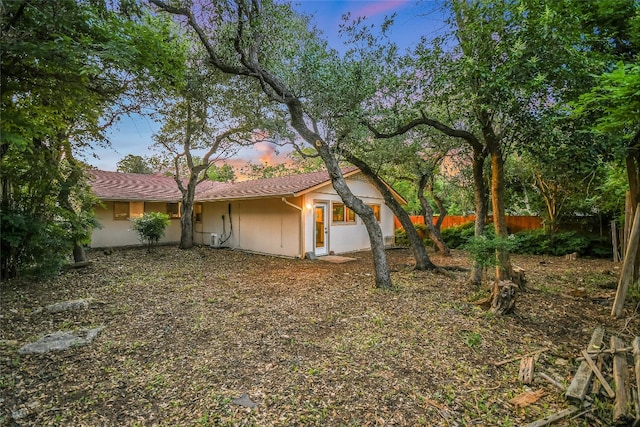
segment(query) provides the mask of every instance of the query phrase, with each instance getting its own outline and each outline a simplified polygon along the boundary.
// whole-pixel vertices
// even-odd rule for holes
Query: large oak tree
[[[291,126],[302,140],[314,147],[325,164],[334,188],[346,205],[361,218],[369,234],[374,262],[376,288],[389,288],[392,284],[390,273],[386,258],[382,231],[371,208],[352,193],[345,180],[338,161],[333,151],[330,139],[324,138],[308,106],[304,87],[297,87],[297,72],[317,72],[319,80],[331,59],[325,44],[320,42],[316,33],[309,28],[308,21],[292,11],[290,5],[266,1],[252,1],[244,0],[221,2],[202,3],[197,12],[188,6],[156,0],[151,0],[158,8],[182,17],[197,36],[207,53],[210,64],[222,72],[251,79],[258,83],[270,101],[283,107],[288,114]],[[302,65],[311,65],[312,69],[303,70]]]

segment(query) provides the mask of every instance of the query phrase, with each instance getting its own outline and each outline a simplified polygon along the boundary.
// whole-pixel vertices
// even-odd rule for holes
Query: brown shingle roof
[[[92,188],[96,196],[101,200],[120,201],[142,201],[177,202],[181,200],[182,196],[180,191],[176,183],[172,177],[156,174],[137,174],[95,170],[88,171]],[[198,186],[198,190],[215,187],[221,183],[205,182]]]
[[[303,174],[292,175],[280,177],[260,179],[240,182],[236,183],[227,183],[198,192],[197,199],[201,201],[229,200],[276,197],[295,197],[312,190],[319,186],[326,185],[330,180],[329,175],[327,171],[322,171]],[[356,167],[341,170],[346,177],[358,172]]]
[[[277,197],[294,197],[329,182],[328,171],[310,173],[232,183],[222,183],[206,181],[199,185],[196,194],[196,201],[232,200],[239,199]],[[181,194],[173,178],[157,174],[135,174],[96,170],[89,171],[92,188],[97,197],[102,200],[119,201],[143,201],[176,202],[181,201]],[[346,177],[358,172],[358,168],[349,168],[342,171]]]

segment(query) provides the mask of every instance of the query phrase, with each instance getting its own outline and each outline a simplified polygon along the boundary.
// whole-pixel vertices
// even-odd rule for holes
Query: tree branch
[[[208,39],[204,31],[197,23],[190,9],[172,6],[161,0],[148,0],[153,4],[160,8],[160,9],[172,14],[184,16],[187,20],[187,22],[193,29],[205,48],[211,61],[215,67],[227,74],[251,76],[249,69],[234,66],[223,61],[218,55]]]
[[[1,32],[6,33],[12,26],[16,24],[19,19],[20,19],[24,12],[25,7],[30,3],[30,0],[26,0],[21,3],[16,12],[6,24],[3,28]]]
[[[316,158],[320,157],[319,153],[313,154],[308,154],[302,151],[302,150],[299,145],[292,141],[291,143],[295,150],[301,157],[305,159],[308,158]]]
[[[443,133],[448,136],[459,138],[464,140],[475,149],[482,150],[483,144],[471,133],[467,131],[452,128],[435,119],[428,118],[424,112],[421,112],[421,117],[413,120],[403,125],[388,133],[380,132],[369,123],[367,122],[362,123],[373,133],[375,138],[380,139],[390,138],[396,136],[403,135],[409,131],[419,126],[424,125],[431,127]]]

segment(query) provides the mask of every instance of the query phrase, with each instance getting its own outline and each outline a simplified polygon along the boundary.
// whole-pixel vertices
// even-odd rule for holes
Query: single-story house
[[[327,171],[230,183],[205,181],[197,187],[194,209],[194,243],[216,247],[226,247],[267,254],[303,258],[307,252],[320,256],[332,253],[344,253],[371,248],[368,233],[360,218],[344,204],[332,186]],[[129,220],[141,216],[145,212],[166,212],[172,221],[161,243],[178,243],[180,239],[180,209],[181,193],[172,177],[90,170],[92,189],[103,205],[96,209],[97,219],[102,227],[93,231],[90,246],[96,248],[126,246],[140,244],[137,234],[131,229]],[[394,215],[386,205],[381,194],[357,168],[344,170],[345,181],[353,193],[371,206],[379,222],[387,245],[394,243]],[[403,203],[402,197],[394,192],[395,197]]]

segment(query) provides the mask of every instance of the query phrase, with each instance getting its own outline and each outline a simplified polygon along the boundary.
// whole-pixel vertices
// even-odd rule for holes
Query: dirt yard
[[[357,260],[341,264],[318,261],[284,259],[206,248],[185,251],[162,246],[149,255],[142,249],[119,250],[109,254],[90,252],[91,266],[69,271],[52,281],[37,283],[14,281],[2,284],[0,323],[0,425],[127,426],[307,425],[338,426],[519,426],[567,408],[563,393],[539,377],[528,387],[518,381],[519,361],[494,366],[500,361],[546,348],[535,362],[536,372],[543,372],[567,385],[576,369],[578,357],[598,324],[605,327],[605,340],[614,333],[628,341],[640,332],[640,316],[634,299],[627,299],[624,319],[612,320],[609,315],[620,265],[604,260],[514,256],[514,263],[526,269],[529,289],[518,297],[515,314],[498,318],[474,303],[486,294],[465,284],[469,262],[464,252],[454,252],[450,259],[434,255],[433,262],[448,269],[449,275],[413,271],[410,250],[390,250],[388,254],[396,289],[388,291],[373,290],[372,263],[368,253],[350,254]],[[19,356],[18,348],[54,331],[97,327],[106,326],[93,344],[60,352]],[[553,425],[574,426],[609,425],[612,401],[603,395],[594,400],[593,410],[575,420],[565,419]],[[88,309],[50,314],[40,309],[48,304],[87,297],[93,301]],[[539,400],[520,408],[508,401],[524,392],[538,391]]]

